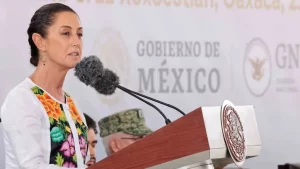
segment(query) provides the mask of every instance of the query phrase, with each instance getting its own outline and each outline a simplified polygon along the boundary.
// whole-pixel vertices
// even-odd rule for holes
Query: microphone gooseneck
[[[174,106],[169,104],[155,99],[150,97],[137,92],[133,91],[118,84],[114,84],[120,89],[125,90],[134,94],[148,99],[161,104],[174,109],[181,113],[182,115],[186,115],[185,113],[178,108]]]
[[[128,91],[122,87],[121,87],[118,85],[117,87],[121,90],[136,98],[145,103],[149,105],[155,109],[162,115],[165,120],[166,125],[167,124],[171,123],[171,122],[160,109],[151,103],[138,96],[135,94]]]
[[[111,91],[116,89],[117,88],[118,88],[123,91],[134,97],[147,104],[155,109],[162,115],[165,120],[166,125],[167,124],[171,123],[171,120],[166,117],[165,115],[158,107],[142,98],[137,95],[126,88],[119,85],[119,79],[117,75],[112,71],[108,69],[104,69],[103,72],[103,76],[98,79],[98,80],[93,87],[100,93],[108,95],[112,94]]]
[[[112,71],[106,68],[103,71],[101,78],[97,83],[101,83],[95,87],[93,88],[100,88],[102,94],[112,94],[110,89],[115,90],[115,88],[118,88],[127,93],[131,93],[145,98],[161,104],[174,109],[179,112],[183,115],[187,115],[185,113],[178,108],[174,106],[164,102],[157,100],[153,98],[139,93],[131,90],[120,85],[118,76]]]

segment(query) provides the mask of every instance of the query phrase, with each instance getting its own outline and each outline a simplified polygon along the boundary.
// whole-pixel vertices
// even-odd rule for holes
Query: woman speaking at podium
[[[11,90],[7,96],[1,108],[1,115],[3,123],[6,164],[6,169],[59,169],[74,168],[85,169],[85,159],[87,155],[87,129],[83,114],[79,112],[71,97],[62,89],[67,72],[75,66],[81,60],[82,50],[82,31],[79,18],[75,11],[65,5],[57,3],[42,6],[37,10],[32,18],[27,32],[31,53],[30,63],[36,66],[35,72]]]

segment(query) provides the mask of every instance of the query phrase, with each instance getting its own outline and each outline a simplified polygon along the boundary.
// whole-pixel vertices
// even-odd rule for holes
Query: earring
[[[44,54],[42,58],[43,65],[45,65],[46,61],[46,54]]]

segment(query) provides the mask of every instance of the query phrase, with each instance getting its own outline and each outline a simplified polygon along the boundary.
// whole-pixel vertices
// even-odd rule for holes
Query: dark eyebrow
[[[64,25],[60,27],[63,28],[67,28],[72,29],[72,27],[70,26]],[[80,27],[79,26],[78,30],[82,30],[84,28]]]
[[[92,144],[94,144],[98,142],[97,140],[93,141],[92,140]]]
[[[72,29],[70,26],[64,25],[60,27],[63,28],[67,28]]]

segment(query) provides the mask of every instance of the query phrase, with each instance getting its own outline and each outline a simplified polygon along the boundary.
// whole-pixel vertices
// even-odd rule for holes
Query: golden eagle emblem
[[[262,59],[256,58],[256,60],[249,58],[248,59],[251,64],[253,68],[252,76],[254,80],[258,81],[262,79],[261,78],[264,76],[264,72],[263,67],[265,63],[266,59]]]

